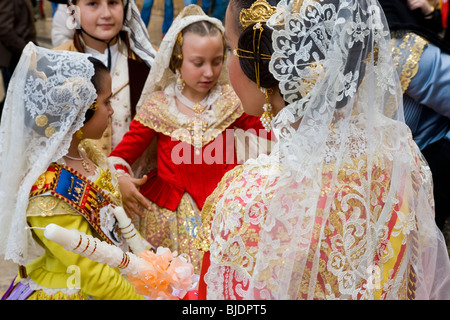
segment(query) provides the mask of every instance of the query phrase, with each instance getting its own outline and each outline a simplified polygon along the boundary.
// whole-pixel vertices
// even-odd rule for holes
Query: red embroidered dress
[[[201,223],[200,212],[206,199],[213,191],[225,173],[234,168],[242,160],[241,153],[249,150],[240,150],[245,139],[255,139],[258,134],[262,140],[269,135],[263,128],[258,117],[246,115],[236,95],[229,85],[218,85],[215,91],[217,98],[212,105],[206,122],[202,120],[200,128],[194,123],[186,121],[187,117],[176,112],[175,99],[170,93],[170,87],[164,91],[159,91],[149,96],[130,125],[130,129],[121,142],[112,152],[110,156],[116,164],[116,168],[128,171],[137,167],[141,157],[156,138],[156,168],[141,173],[148,175],[149,181],[139,189],[153,204],[152,210],[146,212],[146,216],[141,221],[140,232],[155,247],[162,246],[190,255],[198,273],[201,262],[201,254],[194,247],[193,243]],[[247,140],[247,149],[249,142],[252,149],[256,146]],[[142,161],[153,162],[151,157]],[[243,137],[242,130],[249,133]],[[241,129],[239,136],[236,129]],[[265,153],[265,146],[260,145]]]

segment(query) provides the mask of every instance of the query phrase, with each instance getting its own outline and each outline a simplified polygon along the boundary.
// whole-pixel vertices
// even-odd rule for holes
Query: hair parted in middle
[[[169,66],[170,69],[175,73],[177,69],[181,68],[182,63],[183,59],[182,52],[182,47],[184,40],[184,35],[189,32],[202,36],[212,36],[221,35],[223,44],[224,59],[225,59],[226,47],[225,41],[223,37],[222,32],[213,24],[208,21],[197,21],[187,26],[178,34],[176,42],[175,42]]]

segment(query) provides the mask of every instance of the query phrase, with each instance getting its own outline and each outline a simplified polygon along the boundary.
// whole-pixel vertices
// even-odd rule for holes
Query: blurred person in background
[[[450,107],[448,103],[450,99],[450,92],[446,89],[450,84],[450,45],[436,33],[419,24],[415,23],[413,13],[404,6],[398,5],[401,1],[379,0],[385,13],[391,32],[393,59],[402,84],[405,117],[405,121],[411,130],[414,139],[425,157],[432,172],[435,204],[435,219],[440,230],[444,230],[445,224],[450,212],[450,193],[448,181],[450,177],[450,169],[448,165],[450,158]]]
[[[36,42],[36,31],[34,21],[33,6],[30,0],[16,0],[12,1],[6,0],[0,0],[0,67],[2,74],[3,82],[2,84],[6,95],[8,87],[9,81],[18,62],[23,49],[29,41]],[[3,108],[4,100],[0,101],[0,115]]]
[[[92,1],[88,0],[67,1],[68,11],[72,14],[74,34],[72,40],[54,49],[82,52],[90,54],[104,63],[109,69],[112,77],[113,95],[111,101],[114,111],[110,125],[101,139],[97,141],[97,145],[105,155],[109,155],[110,151],[120,142],[124,133],[128,131],[129,125],[137,110],[139,101],[144,84],[155,57],[156,51],[151,44],[147,29],[140,17],[140,13],[134,0],[113,1],[103,0]]]
[[[173,21],[174,15],[174,4],[172,0],[164,0],[164,18],[162,26],[162,32],[163,36],[166,34],[171,25]],[[153,6],[154,0],[144,0],[143,3],[141,11],[141,17],[147,27],[148,27],[150,21],[152,8]]]

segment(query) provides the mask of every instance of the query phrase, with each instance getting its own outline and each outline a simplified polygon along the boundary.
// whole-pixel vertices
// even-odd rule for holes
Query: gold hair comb
[[[97,100],[93,100],[95,101],[90,105],[89,109],[95,111],[97,110],[98,104],[97,105]]]
[[[181,46],[183,45],[183,36],[181,31],[180,31],[177,36],[177,40],[176,38],[177,43]]]
[[[242,28],[245,29],[249,26],[256,23],[266,22],[276,11],[276,7],[272,6],[265,0],[257,0],[252,4],[250,8],[246,9],[242,9],[239,17]]]

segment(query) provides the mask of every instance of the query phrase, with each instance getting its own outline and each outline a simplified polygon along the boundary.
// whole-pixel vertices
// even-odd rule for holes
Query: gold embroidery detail
[[[185,142],[197,147],[195,136],[192,136],[192,129],[190,123],[184,124],[180,124],[176,117],[169,112],[168,102],[164,92],[160,91],[155,93],[149,97],[135,117],[136,120],[145,126],[179,141]],[[203,132],[202,142],[201,145],[204,146],[211,142],[225,130],[229,126],[244,113],[241,103],[237,96],[229,85],[222,85],[221,97],[215,102],[214,112],[217,118],[217,122],[213,124],[202,123],[206,126],[200,130]]]
[[[112,171],[108,168],[109,164],[108,160],[104,153],[99,149],[94,140],[86,139],[80,143],[80,149],[87,154],[90,159],[98,166],[100,171],[100,175],[96,182],[97,185],[105,191],[109,191],[109,196],[113,197],[116,204],[121,205],[121,195],[119,191],[119,187],[117,174],[114,170]]]
[[[44,127],[48,124],[48,120],[47,116],[43,115],[38,115],[35,120],[36,125],[39,127]]]
[[[46,182],[46,175],[45,173],[41,175],[40,175],[38,179],[37,180],[36,185],[38,189],[41,189],[45,186]]]
[[[223,177],[219,183],[217,187],[213,192],[205,201],[201,214],[201,220],[202,224],[200,229],[197,235],[195,246],[197,249],[205,252],[209,251],[211,243],[211,226],[212,220],[215,214],[217,202],[230,183],[236,178],[242,174],[244,167],[242,166],[237,166],[232,170],[228,171]]]
[[[400,71],[400,80],[403,92],[404,93],[408,87],[412,79],[417,73],[419,66],[419,62],[424,49],[428,43],[428,41],[418,35],[412,33],[394,32],[391,40],[394,63],[398,71]]]
[[[113,193],[116,191],[112,183],[112,178],[111,173],[109,169],[106,169],[106,171],[101,170],[101,174],[99,179],[98,184],[102,189],[105,189],[112,193]]]
[[[381,212],[390,211],[394,219],[397,214],[396,202],[392,204],[385,203],[390,192],[390,173],[392,168],[386,167],[382,158],[371,159],[371,169],[367,167],[369,163],[364,154],[360,158],[354,158],[338,174],[337,185],[331,185],[335,169],[333,162],[324,167],[322,173],[322,193],[318,203],[326,200],[332,193],[335,197],[328,213],[319,205],[316,210],[316,218],[313,222],[313,228],[306,266],[317,266],[321,277],[312,290],[308,284],[311,276],[315,276],[310,268],[305,268],[302,281],[305,285],[299,286],[298,299],[309,298],[324,299],[335,293],[340,292],[339,288],[342,284],[339,274],[332,270],[352,270],[362,257],[370,255],[383,272],[383,264],[387,258],[380,249],[388,245],[391,240],[387,235],[379,235],[379,245],[373,251],[365,245],[367,234],[354,232],[355,225],[375,224],[380,217]],[[230,242],[230,246],[220,247],[214,258],[216,263],[238,270],[245,269],[248,274],[252,276],[259,238],[260,223],[248,223],[244,217],[253,213],[265,215],[264,205],[265,201],[252,198],[252,204],[242,197],[253,193],[253,189],[245,183],[253,183],[255,188],[266,185],[265,175],[260,173],[266,168],[256,167],[242,175],[245,166],[240,166],[226,174],[216,189],[207,199],[202,211],[202,226],[197,238],[196,246],[199,250],[208,251],[211,245],[211,226],[213,219],[217,214],[217,222],[226,224],[230,217],[236,224],[221,226],[227,230],[226,235],[216,234],[215,244],[223,245],[229,239],[242,239],[243,247],[233,247],[237,242]],[[284,260],[271,261],[258,275],[258,281],[270,284],[266,280],[273,277],[273,270],[284,262]],[[283,227],[277,229],[279,241],[288,241],[289,234]],[[371,197],[368,202],[362,201],[360,190],[367,188],[371,189]],[[352,244],[344,244],[344,237],[351,232]],[[383,290],[389,290],[390,278],[383,282]],[[365,283],[356,284],[356,288],[365,288]],[[297,194],[286,195],[291,198],[302,196]],[[215,211],[220,200],[220,207],[220,212]],[[403,195],[397,195],[397,199],[402,199]],[[322,225],[324,219],[328,220],[326,224]],[[270,183],[276,185],[276,179]],[[226,199],[220,199],[225,193]],[[239,254],[232,254],[236,249]],[[251,204],[253,208],[245,208]],[[370,186],[364,185],[370,181]],[[235,188],[229,188],[232,183]],[[384,208],[387,204],[392,207]],[[356,216],[360,220],[355,222]],[[222,235],[225,239],[219,239]]]
[[[78,215],[79,213],[72,207],[63,201],[53,196],[39,196],[31,199],[30,200],[27,208],[26,215],[30,217],[37,216],[46,217],[58,215]]]
[[[195,273],[199,274],[201,270],[201,265],[204,252],[198,251],[194,245],[196,241],[201,223],[200,218],[200,210],[196,207],[195,203],[189,194],[185,193],[182,197],[177,209],[174,211],[159,206],[152,202],[150,210],[146,210],[145,215],[140,221],[140,234],[150,243],[155,247],[163,246],[168,248],[172,251],[176,251],[180,254],[185,253],[191,258]]]
[[[260,22],[266,22],[276,11],[276,7],[270,5],[267,1],[263,0],[258,0],[253,3],[249,9],[242,9],[239,17],[241,25],[243,30],[249,26],[256,23]]]

